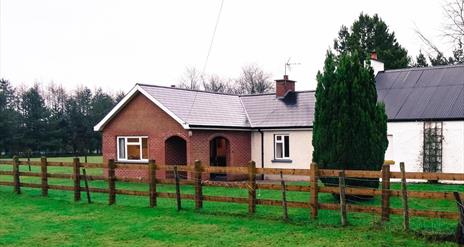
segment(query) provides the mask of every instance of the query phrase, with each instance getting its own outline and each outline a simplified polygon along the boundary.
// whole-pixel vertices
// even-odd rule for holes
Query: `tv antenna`
[[[290,57],[285,64],[284,73],[285,71],[284,75],[287,75],[287,67],[289,72],[290,70],[291,72],[291,67],[297,65],[301,65],[301,63],[290,63],[291,57]]]

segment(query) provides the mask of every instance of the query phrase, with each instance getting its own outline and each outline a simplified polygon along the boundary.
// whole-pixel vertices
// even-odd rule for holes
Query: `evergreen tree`
[[[118,91],[114,97],[115,104],[119,103],[125,96],[126,95],[123,91],[119,91],[119,93]]]
[[[443,54],[442,52],[437,52],[436,56],[435,57],[431,56],[429,56],[429,59],[432,66],[439,66],[452,64],[454,63],[452,58],[451,57],[447,59]]]
[[[377,93],[373,71],[369,65],[364,66],[356,51],[351,54],[343,53],[337,58],[330,51],[326,58],[323,73],[319,72],[317,76],[316,105],[313,133],[313,161],[319,164],[320,168],[329,169],[368,170],[380,170],[384,160],[384,155],[388,144],[387,135],[387,119],[383,104],[377,102]],[[378,186],[378,180],[361,183],[354,183],[357,181],[349,180],[353,184],[368,186]],[[328,184],[337,182],[333,180],[327,179],[322,181]]]
[[[15,107],[15,93],[13,88],[8,80],[0,79],[0,155],[9,153],[14,150],[14,141],[14,135],[17,131],[18,113]]]
[[[74,95],[67,100],[66,107],[66,114],[67,124],[69,131],[67,132],[71,135],[67,138],[69,144],[72,148],[72,151],[76,154],[87,154],[90,149],[91,138],[93,133],[93,127],[91,117],[92,108],[91,104],[92,100],[92,93],[90,89],[84,87],[76,90]]]
[[[36,84],[25,92],[22,95],[21,107],[22,119],[21,137],[23,145],[23,151],[28,153],[34,151],[46,151],[47,144],[49,140],[48,129],[49,112],[45,105],[44,100],[40,93],[38,84]]]
[[[91,101],[91,107],[92,109],[90,114],[91,124],[90,122],[92,131],[94,126],[105,117],[115,104],[115,102],[111,96],[103,91],[100,87],[95,92],[93,97]],[[92,132],[91,137],[90,149],[101,153],[102,137],[100,132]]]
[[[334,49],[340,54],[347,52],[357,52],[361,60],[367,59],[372,51],[376,51],[378,55],[378,59],[385,63],[385,69],[391,69],[404,68],[408,66],[410,59],[407,54],[407,50],[400,45],[397,41],[394,32],[391,33],[386,23],[376,14],[372,17],[366,14],[361,13],[358,19],[353,24],[349,30],[345,25],[341,27],[338,38],[334,42]]]
[[[422,52],[423,51],[420,51],[418,56],[416,57],[416,61],[413,66],[414,67],[428,67],[429,65],[427,61],[427,59]]]
[[[48,109],[50,113],[49,126],[49,132],[50,140],[48,143],[48,148],[53,151],[59,153],[67,153],[67,140],[68,134],[67,130],[66,113],[66,103],[68,96],[64,88],[60,85],[50,84],[48,90],[46,97],[46,104]]]

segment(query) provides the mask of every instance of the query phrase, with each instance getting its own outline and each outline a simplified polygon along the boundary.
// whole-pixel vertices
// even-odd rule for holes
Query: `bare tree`
[[[212,75],[208,77],[208,79],[203,81],[203,87],[205,91],[213,92],[226,93],[235,93],[235,91],[230,79],[224,79],[220,77],[217,75]]]
[[[428,49],[426,52],[432,65],[460,64],[464,62],[464,53],[463,49],[464,35],[464,0],[448,0],[443,8],[445,22],[441,36],[446,39],[451,43],[452,51],[452,56],[446,57],[441,49],[437,46],[427,37],[420,31],[416,28],[416,32]]]
[[[264,72],[261,68],[256,65],[249,65],[242,67],[242,72],[241,76],[237,80],[237,85],[236,93],[245,94],[254,94],[267,93],[273,91],[274,87],[274,83],[272,82],[270,74]]]
[[[443,9],[446,19],[446,23],[444,24],[443,35],[449,38],[456,44],[463,41],[464,35],[464,0],[453,0],[447,2]]]
[[[182,88],[199,90],[204,80],[204,77],[200,71],[194,67],[187,67],[185,71],[178,84],[178,87]]]
[[[45,98],[45,102],[47,107],[51,110],[52,114],[60,113],[64,112],[67,99],[68,99],[68,95],[66,91],[62,85],[60,84],[58,85],[53,82],[51,82],[48,86],[44,96]]]

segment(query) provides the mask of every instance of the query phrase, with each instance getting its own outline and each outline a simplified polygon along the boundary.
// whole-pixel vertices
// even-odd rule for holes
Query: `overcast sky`
[[[0,22],[0,76],[12,81],[14,85],[53,82],[60,83],[71,89],[79,85],[85,85],[94,88],[100,86],[106,90],[128,90],[137,82],[164,85],[176,84],[187,66],[203,69],[221,0],[189,1],[167,1],[63,0],[0,0],[1,11]],[[332,45],[341,24],[350,25],[362,11],[371,14],[378,13],[395,33],[399,43],[405,47],[411,56],[415,56],[423,45],[414,32],[416,26],[432,37],[446,50],[437,38],[443,21],[442,5],[444,1],[430,0],[300,1],[275,1],[225,0],[215,39],[205,73],[228,77],[237,77],[243,65],[256,63],[275,78],[283,77],[285,61],[291,56],[293,62],[301,63],[289,71],[290,78],[297,80],[297,90],[315,89],[315,74],[321,69],[326,51]]]

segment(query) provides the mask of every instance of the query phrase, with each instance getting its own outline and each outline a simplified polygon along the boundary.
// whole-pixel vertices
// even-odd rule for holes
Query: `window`
[[[288,159],[291,157],[290,156],[289,135],[277,135],[273,136],[275,137],[274,144],[275,142],[275,159]]]
[[[117,149],[118,157],[117,155],[119,161],[148,161],[148,137],[129,136],[131,137],[117,137],[118,142]]]

